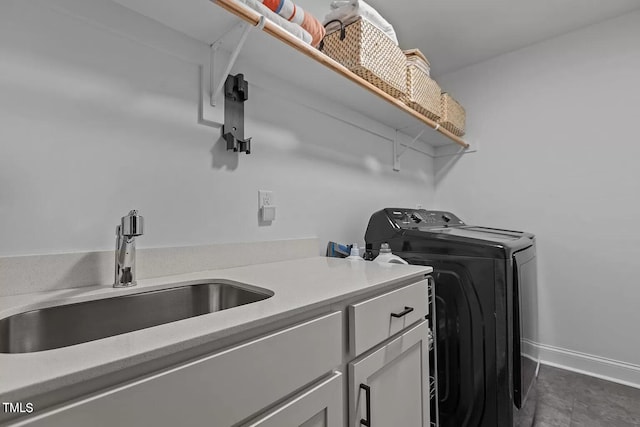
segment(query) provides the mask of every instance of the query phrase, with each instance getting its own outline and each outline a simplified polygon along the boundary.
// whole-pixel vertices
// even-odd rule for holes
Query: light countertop
[[[27,311],[51,306],[125,295],[174,287],[178,283],[200,283],[211,280],[232,282],[273,291],[274,296],[258,302],[128,333],[67,347],[39,352],[18,354],[0,354],[0,397],[2,401],[14,401],[57,389],[194,347],[271,322],[283,319],[351,297],[357,296],[392,284],[422,277],[432,271],[432,267],[391,264],[381,265],[374,263],[322,257],[309,258],[140,280],[136,287],[121,289],[103,286],[79,288],[12,296],[0,298],[0,318]]]

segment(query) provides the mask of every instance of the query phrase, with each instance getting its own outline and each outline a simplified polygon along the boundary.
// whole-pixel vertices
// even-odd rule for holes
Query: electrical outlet
[[[273,191],[267,190],[259,190],[259,208],[261,208],[265,206],[272,206],[275,204],[274,201],[274,196]]]
[[[276,209],[273,191],[267,190],[259,190],[259,209],[261,220],[266,223],[270,223],[275,220],[276,216]]]

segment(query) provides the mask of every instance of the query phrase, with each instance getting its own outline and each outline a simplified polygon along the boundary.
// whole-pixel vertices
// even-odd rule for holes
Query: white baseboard
[[[632,364],[592,355],[562,348],[543,344],[537,344],[540,351],[540,357],[541,363],[547,365],[618,383],[640,389],[640,365]]]

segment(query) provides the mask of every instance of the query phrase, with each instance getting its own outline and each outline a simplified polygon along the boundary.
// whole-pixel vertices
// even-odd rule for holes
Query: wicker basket
[[[405,51],[406,59],[406,71],[407,93],[400,99],[407,105],[432,120],[437,121],[441,118],[441,89],[435,80],[431,79],[429,75],[430,71],[429,67],[429,63],[425,56],[417,49]]]
[[[445,92],[441,97],[441,106],[442,116],[439,122],[441,126],[457,136],[463,136],[465,133],[465,129],[466,113],[464,109],[455,99]]]
[[[325,36],[321,50],[327,55],[343,65],[357,75],[368,81],[385,92],[398,99],[406,92],[406,58],[401,49],[384,33],[368,21],[364,19],[359,19],[344,27],[345,38],[341,41],[341,31],[335,31]]]

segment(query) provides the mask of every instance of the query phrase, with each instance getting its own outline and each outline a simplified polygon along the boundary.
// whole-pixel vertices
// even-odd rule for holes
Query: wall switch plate
[[[276,209],[273,191],[267,190],[259,190],[258,194],[259,198],[259,210],[262,221],[267,222],[275,221]]]

